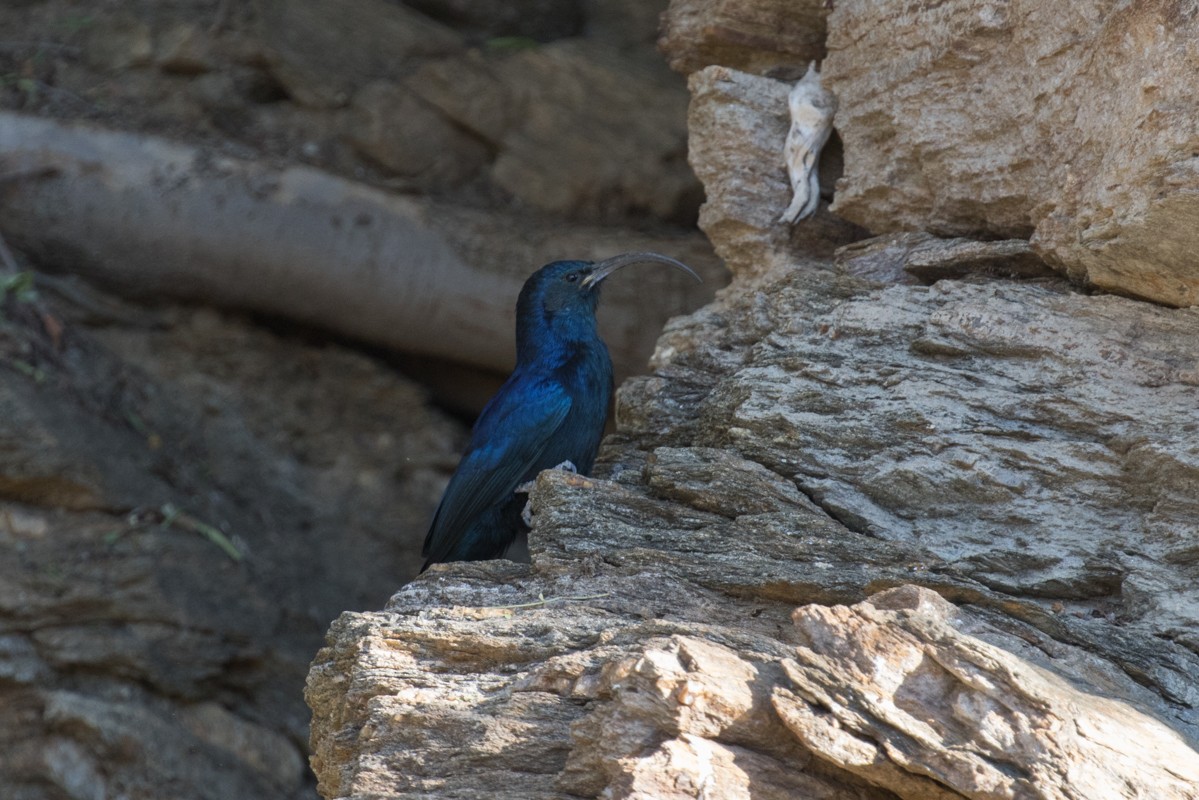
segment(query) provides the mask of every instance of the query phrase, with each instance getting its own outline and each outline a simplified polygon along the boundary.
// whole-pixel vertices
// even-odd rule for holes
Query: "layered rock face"
[[[924,231],[843,246],[863,233],[821,209],[811,222],[792,228],[775,222],[790,197],[782,161],[787,83],[715,63],[691,74],[690,155],[708,194],[700,222],[735,276],[712,304],[672,323],[659,341],[651,375],[628,382],[619,390],[616,427],[591,478],[548,470],[536,482],[530,566],[501,561],[438,566],[397,593],[381,613],[342,615],[308,676],[315,770],[325,798],[435,796],[463,798],[1065,798],[1199,798],[1199,492],[1197,311],[1084,292],[1045,266],[1025,241],[940,240]],[[1020,237],[1032,228],[913,225],[943,233]],[[839,120],[848,161],[871,119]],[[858,203],[849,162],[833,207]],[[829,24],[866,12],[864,4],[838,3]],[[991,29],[1008,18],[998,11],[966,27]]]
[[[838,0],[830,19],[825,82],[841,99],[837,127],[846,147],[846,173],[838,188],[835,212],[874,231],[923,230],[945,235],[1032,237],[1041,255],[1068,275],[1106,290],[1177,306],[1199,303],[1199,272],[1194,255],[1199,246],[1199,104],[1192,87],[1199,62],[1199,18],[1188,4],[1172,2],[1123,3],[1092,1],[1066,4],[1026,0],[1008,3],[965,0],[931,6],[871,0]]]
[[[531,568],[499,562],[441,567],[403,590],[380,615],[343,615],[309,680],[317,771],[326,798],[430,792],[451,796],[702,797],[708,784],[733,797],[1034,796],[1130,782],[1159,797],[1193,797],[1174,766],[1199,762],[1195,584],[1196,454],[1192,438],[1196,363],[1185,347],[1197,318],[1118,298],[1087,298],[1059,283],[941,282],[934,286],[874,288],[808,264],[720,302],[672,328],[660,344],[657,375],[624,386],[619,413],[621,432],[607,446],[603,476],[592,480],[546,472],[536,489]],[[908,587],[900,601],[868,596],[889,586],[929,586],[959,609]],[[720,666],[697,665],[696,651],[716,644],[733,651]],[[1131,725],[1144,735],[1096,740],[1084,731],[1120,731]],[[898,601],[904,621],[877,610]],[[1111,789],[1072,796],[1123,797]]]

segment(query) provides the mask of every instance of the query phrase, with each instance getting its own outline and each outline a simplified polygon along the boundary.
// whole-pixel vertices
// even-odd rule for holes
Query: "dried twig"
[[[487,606],[484,608],[493,609],[517,609],[530,608],[549,605],[549,603],[575,601],[582,601],[606,598],[610,596],[611,592],[605,592],[600,594],[583,596],[569,596],[545,598],[543,594],[539,593],[539,600],[519,604],[492,606]]]
[[[223,532],[213,526],[203,522],[188,514],[172,504],[167,503],[160,510],[164,518],[162,524],[163,529],[174,526],[187,531],[201,534],[211,542],[217,546],[234,561],[240,561],[244,558],[241,552]]]

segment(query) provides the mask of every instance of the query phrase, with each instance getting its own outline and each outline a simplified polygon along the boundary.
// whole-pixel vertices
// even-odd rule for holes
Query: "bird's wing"
[[[521,478],[533,467],[564,420],[571,406],[570,397],[561,386],[547,381],[505,388],[483,412],[468,451],[459,464],[446,489],[423,546],[422,555],[433,561],[440,560],[453,550],[481,512],[511,495]]]

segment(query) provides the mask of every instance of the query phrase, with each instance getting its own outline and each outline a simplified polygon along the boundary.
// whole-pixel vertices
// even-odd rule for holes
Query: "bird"
[[[818,159],[831,134],[838,103],[836,96],[822,85],[821,77],[813,60],[805,74],[790,91],[788,97],[791,125],[785,141],[784,159],[793,193],[792,201],[777,221],[795,223],[809,217],[818,209],[819,199]]]
[[[609,353],[598,332],[596,318],[601,283],[614,272],[634,263],[654,262],[670,265],[702,280],[684,263],[657,253],[635,251],[599,261],[564,260],[547,263],[525,281],[516,304],[516,364],[513,372],[477,418],[465,451],[444,492],[424,542],[422,573],[435,563],[499,559],[528,527],[525,494],[540,471],[560,467],[588,475],[597,455],[613,390],[613,370]]]

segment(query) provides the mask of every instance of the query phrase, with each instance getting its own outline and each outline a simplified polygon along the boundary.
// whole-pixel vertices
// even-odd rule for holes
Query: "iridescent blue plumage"
[[[660,261],[692,272],[683,264],[655,253],[626,254],[596,263],[581,261],[557,261],[543,267],[526,281],[517,303],[517,363],[514,372],[479,415],[467,449],[447,487],[422,548],[427,561],[421,571],[433,563],[500,558],[524,528],[520,513],[527,499],[516,487],[534,479],[539,472],[569,461],[584,475],[590,471],[599,447],[613,388],[612,366],[606,346],[598,335],[595,316],[601,281],[618,268],[640,261]]]

